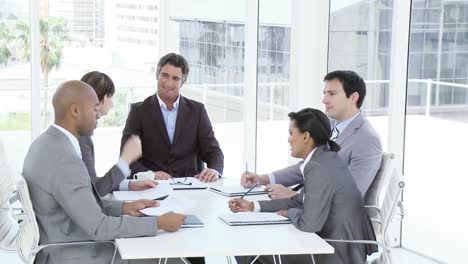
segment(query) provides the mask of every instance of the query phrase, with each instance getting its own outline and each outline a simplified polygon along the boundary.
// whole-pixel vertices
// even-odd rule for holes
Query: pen
[[[253,186],[240,197],[240,199],[244,198],[246,195],[256,187],[257,187],[257,184],[253,184],[255,185]]]
[[[248,164],[246,161],[245,168],[245,174],[247,177],[248,173]]]

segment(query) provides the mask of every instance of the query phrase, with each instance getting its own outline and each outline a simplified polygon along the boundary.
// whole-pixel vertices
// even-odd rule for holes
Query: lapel
[[[64,144],[61,144],[65,147],[68,146],[68,149],[64,149],[64,151],[68,151],[71,152],[76,153],[74,148],[67,136],[55,127],[54,126],[50,126],[46,133],[52,134],[56,137],[57,137],[62,141],[64,141]],[[91,184],[93,194],[98,204],[101,208],[102,209],[103,207],[101,199],[96,189],[93,182],[88,174],[87,176],[89,181]],[[83,162],[83,166],[86,167],[86,166]],[[68,178],[68,175],[63,176]],[[93,148],[93,153],[94,151],[94,146]]]
[[[173,145],[175,145],[176,144],[184,129],[183,128],[184,124],[187,124],[187,120],[189,116],[186,99],[181,95],[180,94],[179,102],[179,106],[177,116],[175,129],[173,141]]]
[[[304,171],[303,175],[304,179],[304,186],[300,194],[301,196],[301,200],[303,203],[305,199],[305,195],[307,186],[306,181],[308,180],[306,176],[310,170],[311,170],[316,166],[319,164],[316,160],[317,160],[317,157],[319,157],[327,146],[328,145],[324,145],[316,148],[315,152],[312,155],[309,161],[305,166],[303,171]]]
[[[164,141],[170,146],[171,144],[169,137],[167,133],[167,129],[164,120],[159,102],[156,94],[154,94],[151,102],[154,115],[153,115],[156,122],[156,125],[160,131],[160,133]]]
[[[355,133],[356,133],[358,129],[362,126],[364,119],[364,118],[361,112],[359,115],[357,115],[355,119],[346,127],[342,133],[340,133],[338,137],[335,141],[337,144],[342,145],[342,143]]]

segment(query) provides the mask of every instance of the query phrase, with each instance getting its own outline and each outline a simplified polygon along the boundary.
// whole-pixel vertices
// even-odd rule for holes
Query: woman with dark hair
[[[289,137],[288,141],[291,147],[291,156],[304,159],[300,169],[304,178],[304,188],[300,193],[291,198],[275,200],[252,202],[237,198],[229,201],[229,207],[234,212],[247,211],[276,212],[280,215],[290,218],[293,225],[300,230],[307,232],[316,232],[321,238],[356,240],[375,240],[373,229],[364,207],[361,195],[345,163],[337,154],[340,148],[334,141],[330,140],[331,130],[329,121],[325,114],[318,110],[309,107],[298,112],[290,113]],[[366,263],[366,256],[378,250],[375,246],[346,243],[331,243],[335,249],[335,254],[329,255],[290,255],[282,256],[282,263],[318,263],[343,264]],[[272,263],[272,256],[261,256],[256,263]]]
[[[158,184],[156,181],[148,179],[137,181],[133,181],[125,180],[131,173],[129,166],[132,162],[136,161],[141,155],[141,142],[139,136],[133,136],[129,138],[122,149],[121,155],[117,163],[102,177],[97,177],[95,169],[94,146],[91,137],[86,136],[82,136],[78,138],[82,155],[82,159],[86,166],[95,187],[100,196],[104,196],[109,193],[115,190],[142,190],[154,187]],[[95,91],[99,100],[99,107],[98,118],[107,115],[113,104],[112,98],[115,92],[115,87],[111,78],[105,74],[97,71],[93,71],[84,75],[80,80],[91,86]]]

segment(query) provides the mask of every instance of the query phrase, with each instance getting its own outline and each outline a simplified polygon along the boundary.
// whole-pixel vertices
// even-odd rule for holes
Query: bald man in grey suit
[[[96,126],[96,116],[98,109],[98,99],[93,89],[88,85],[79,81],[69,81],[62,84],[57,90],[53,98],[53,104],[55,112],[55,123],[48,128],[46,132],[39,136],[31,145],[24,162],[23,174],[27,182],[40,233],[40,244],[67,242],[114,240],[116,238],[146,236],[156,235],[158,229],[169,231],[177,231],[183,222],[184,216],[177,214],[171,213],[158,217],[135,217],[143,215],[138,210],[151,206],[157,206],[156,201],[144,200],[129,202],[101,199],[92,184],[86,167],[81,158],[81,154],[77,137],[91,135]],[[110,263],[113,253],[113,247],[108,244],[92,244],[86,245],[46,248],[37,255],[35,263],[65,264],[80,263],[87,263],[98,264]],[[116,264],[123,262],[118,255]]]
[[[331,120],[332,134],[330,138],[340,145],[341,149],[338,154],[348,165],[348,167],[361,194],[364,197],[376,174],[380,166],[382,154],[382,148],[379,136],[368,120],[363,115],[360,110],[366,94],[366,87],[362,78],[354,72],[350,71],[335,71],[327,74],[324,79],[325,83],[323,102],[325,106],[327,115]],[[285,187],[303,183],[303,179],[299,169],[302,162],[277,171],[264,175],[259,175],[249,172],[249,175],[242,174],[241,183],[245,187],[251,186],[255,183],[267,185],[267,189],[270,189],[269,196],[273,199],[279,199],[291,197],[298,193]]]

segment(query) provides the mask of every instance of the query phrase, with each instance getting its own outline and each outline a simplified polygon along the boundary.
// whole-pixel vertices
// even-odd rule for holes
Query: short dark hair
[[[362,106],[364,99],[366,95],[366,85],[364,81],[356,72],[352,71],[345,71],[339,70],[328,73],[324,78],[324,81],[338,80],[343,86],[345,93],[348,99],[352,93],[356,92],[360,95],[357,101],[357,108],[360,108]]]
[[[330,122],[327,116],[321,111],[316,109],[310,108],[306,108],[296,112],[290,112],[288,115],[291,121],[295,121],[295,125],[299,130],[302,133],[308,132],[314,141],[317,147],[324,145],[328,143],[330,150],[335,152],[340,150],[340,146],[335,142],[330,140],[331,132],[332,134]]]
[[[188,77],[189,71],[189,65],[186,59],[181,55],[174,53],[169,53],[160,58],[160,59],[157,65],[157,69],[156,74],[158,79],[162,67],[168,63],[173,66],[179,68],[181,68],[182,74],[182,83],[185,83]]]
[[[98,71],[93,71],[86,73],[80,80],[84,82],[91,86],[95,91],[98,97],[99,101],[102,101],[106,95],[109,97],[113,96],[115,92],[115,87],[113,82],[111,78],[107,75]]]

